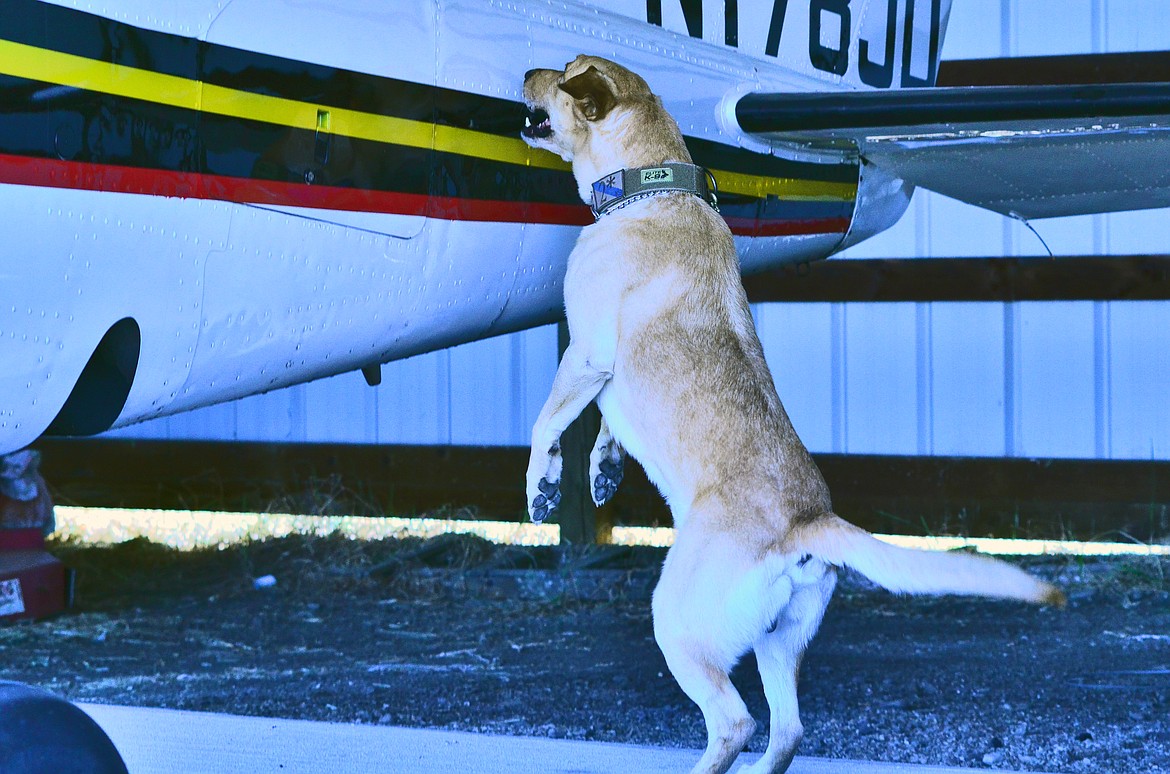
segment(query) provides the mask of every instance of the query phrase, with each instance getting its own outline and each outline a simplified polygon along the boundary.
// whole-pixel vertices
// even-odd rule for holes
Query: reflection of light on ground
[[[382,517],[332,516],[313,516],[286,514],[89,508],[57,506],[55,510],[57,523],[56,537],[92,543],[114,543],[140,537],[178,548],[222,546],[245,541],[297,534],[327,535],[337,533],[357,539],[372,540],[384,538],[425,537],[454,532],[478,535],[493,542],[523,545],[546,545],[559,543],[559,530],[556,526],[464,520]]]
[[[57,537],[89,543],[115,543],[139,537],[178,548],[219,546],[297,533],[323,535],[338,533],[357,539],[428,537],[446,533],[474,534],[493,542],[518,545],[552,545],[559,542],[559,526],[482,521],[416,518],[336,516],[115,509],[56,506]],[[1016,555],[1103,556],[1115,555],[1170,556],[1170,545],[986,538],[918,537],[883,535],[882,540],[901,546],[938,550],[972,548],[986,554]],[[670,546],[675,531],[669,528],[614,527],[613,542],[624,545]]]

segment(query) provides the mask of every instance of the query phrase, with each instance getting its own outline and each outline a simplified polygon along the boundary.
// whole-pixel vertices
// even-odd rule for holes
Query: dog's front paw
[[[612,499],[624,477],[624,453],[621,446],[610,436],[607,441],[599,440],[590,456],[590,477],[592,498],[596,506],[600,507]]]
[[[542,523],[560,503],[562,496],[559,487],[563,465],[559,443],[553,442],[545,454],[535,453],[531,457],[526,476],[526,502],[530,520],[535,523]]]
[[[529,513],[531,521],[538,524],[544,522],[561,501],[562,496],[559,487],[559,482],[550,482],[545,478],[541,478],[537,485],[539,492],[529,502]]]
[[[623,462],[619,459],[616,463],[606,460],[600,462],[598,471],[593,478],[593,501],[599,507],[611,500],[616,493],[617,489],[624,477]]]

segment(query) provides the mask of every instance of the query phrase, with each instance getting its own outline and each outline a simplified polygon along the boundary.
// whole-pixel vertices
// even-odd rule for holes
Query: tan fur
[[[583,230],[570,257],[564,289],[571,341],[556,375],[551,394],[534,427],[526,485],[530,512],[544,502],[541,485],[560,482],[560,432],[595,398],[605,419],[591,461],[591,481],[599,474],[600,460],[620,461],[623,448],[637,458],[669,502],[677,531],[653,600],[655,636],[677,681],[703,711],[710,741],[694,772],[727,771],[756,727],[727,674],[743,654],[754,648],[771,710],[770,746],[752,772],[782,772],[788,767],[802,734],[796,706],[796,676],[805,647],[816,631],[835,584],[835,566],[849,565],[899,592],[980,594],[1045,602],[1060,601],[1060,592],[1008,565],[981,558],[895,549],[833,515],[826,485],[781,405],[753,326],[731,234],[721,217],[701,198],[682,192],[645,199],[610,213]],[[582,198],[588,202],[591,182],[619,169],[691,160],[677,126],[642,78],[607,60],[582,55],[561,70],[532,70],[525,79],[526,102],[549,113],[552,135],[527,141],[571,160]]]

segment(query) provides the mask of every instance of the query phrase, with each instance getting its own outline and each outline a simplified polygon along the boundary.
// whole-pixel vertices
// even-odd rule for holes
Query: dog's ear
[[[579,104],[583,113],[588,120],[595,121],[603,119],[616,104],[617,98],[608,79],[592,64],[587,70],[560,84],[560,88],[574,98]]]

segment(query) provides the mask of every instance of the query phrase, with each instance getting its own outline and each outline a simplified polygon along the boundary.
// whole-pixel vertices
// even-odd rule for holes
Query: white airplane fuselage
[[[923,69],[903,49],[903,2],[880,5],[878,28],[863,28],[861,2],[848,3],[758,4],[732,19],[706,8],[706,42],[644,21],[679,4],[650,2],[642,19],[617,14],[629,3],[460,2],[395,3],[352,0],[289,3],[272,0],[108,0],[96,14],[77,1],[0,0],[0,202],[4,225],[0,251],[0,454],[21,448],[44,433],[87,434],[553,321],[561,316],[565,262],[581,227],[593,221],[564,162],[521,143],[521,80],[529,67],[558,67],[582,51],[611,58],[642,74],[680,123],[697,162],[713,170],[723,214],[735,233],[744,271],[823,257],[889,227],[907,207],[910,187],[851,161],[780,158],[736,129],[734,99],[751,91],[803,91],[901,84],[902,74]],[[857,68],[859,38],[874,52],[885,34],[892,41],[883,58],[893,80]],[[949,2],[905,0],[934,12],[935,38]],[[850,56],[827,59],[839,47]]]

